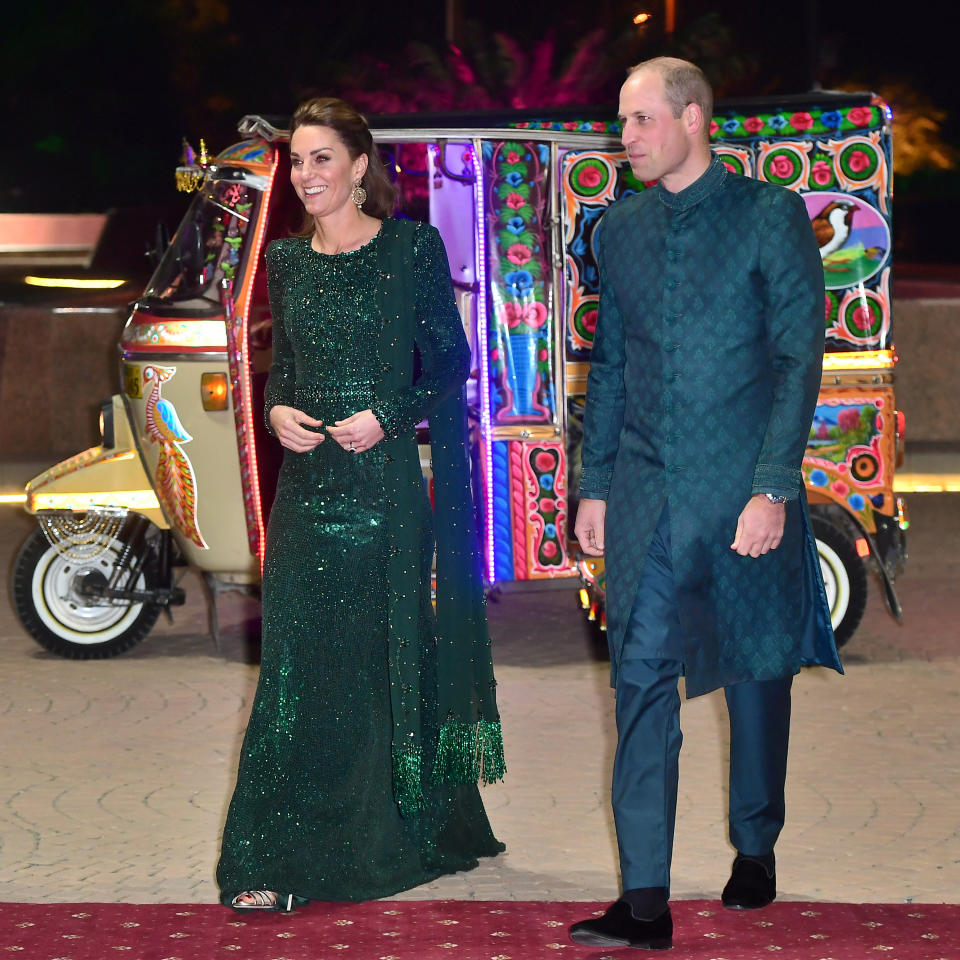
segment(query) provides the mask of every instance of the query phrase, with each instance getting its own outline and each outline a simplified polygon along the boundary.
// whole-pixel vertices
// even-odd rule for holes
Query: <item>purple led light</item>
[[[485,534],[488,581],[493,584],[495,577],[495,565],[493,523],[493,482],[489,387],[489,360],[487,334],[487,287],[484,191],[482,160],[482,152],[477,150],[475,145],[471,152],[476,176],[475,198],[477,233],[477,260],[476,273],[478,292],[477,310],[480,363],[480,425],[485,469],[484,488],[486,527]]]

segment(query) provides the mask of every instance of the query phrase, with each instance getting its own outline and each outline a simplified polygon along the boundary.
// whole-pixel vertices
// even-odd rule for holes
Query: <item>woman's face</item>
[[[351,196],[354,183],[362,177],[367,168],[367,156],[363,154],[351,160],[348,150],[336,132],[327,126],[304,125],[297,128],[292,135],[290,144],[291,164],[291,182],[307,213],[316,217],[324,217],[341,210],[345,204],[352,203]]]

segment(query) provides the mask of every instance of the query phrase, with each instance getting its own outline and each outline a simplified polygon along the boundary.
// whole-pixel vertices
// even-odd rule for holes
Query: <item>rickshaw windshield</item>
[[[216,178],[206,182],[192,202],[181,224],[145,292],[146,297],[186,306],[189,301],[205,308],[219,303],[218,283],[222,278],[233,279],[242,265],[247,247],[249,225],[256,220],[261,194],[257,177],[240,168],[218,168]]]

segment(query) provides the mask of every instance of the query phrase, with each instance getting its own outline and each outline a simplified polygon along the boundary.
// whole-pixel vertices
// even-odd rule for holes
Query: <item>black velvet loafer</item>
[[[763,908],[773,902],[776,896],[776,878],[775,871],[770,870],[756,859],[739,855],[734,860],[730,878],[721,895],[722,904],[726,909],[747,910]]]
[[[638,919],[633,916],[629,905],[622,899],[615,902],[602,917],[578,922],[570,927],[570,937],[575,943],[586,946],[605,947],[623,946],[649,950],[671,949],[672,945],[673,924],[669,907],[655,919],[649,920]]]

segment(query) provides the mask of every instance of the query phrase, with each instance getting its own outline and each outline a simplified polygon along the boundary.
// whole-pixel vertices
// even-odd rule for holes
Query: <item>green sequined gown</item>
[[[349,454],[330,437],[305,455],[286,451],[268,529],[263,585],[262,665],[258,687],[242,749],[237,783],[226,821],[217,876],[224,904],[243,889],[267,889],[306,899],[360,901],[387,896],[451,872],[476,867],[478,857],[498,854],[504,847],[494,838],[476,786],[425,786],[427,807],[419,817],[401,818],[394,798],[391,774],[391,707],[386,636],[384,455],[381,444],[362,454]],[[267,388],[267,405],[288,404],[328,423],[375,405],[373,389],[382,369],[377,340],[382,324],[375,297],[380,236],[356,251],[327,256],[312,250],[309,239],[291,238],[273,243],[266,254],[274,322],[274,359]],[[447,375],[442,358],[453,352],[448,265],[438,233],[419,228],[414,251],[418,318],[432,334],[432,363],[398,407],[380,413],[388,438],[420,420],[419,402]],[[421,569],[422,711],[425,751],[435,750],[437,726],[429,574],[432,546],[429,503],[424,495],[411,521],[422,531],[420,556],[412,559]]]

